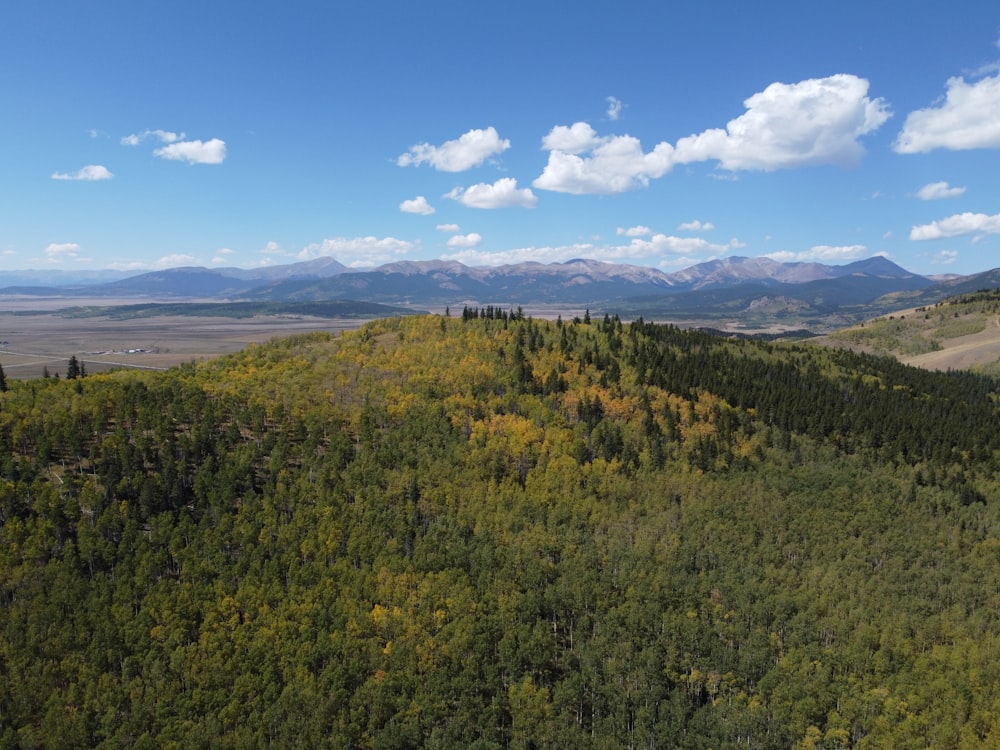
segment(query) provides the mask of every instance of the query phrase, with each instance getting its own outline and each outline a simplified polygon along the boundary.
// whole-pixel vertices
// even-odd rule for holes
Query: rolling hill
[[[908,364],[937,370],[964,369],[1000,374],[1000,290],[994,288],[968,292],[928,305],[912,308],[841,330],[815,340],[819,343],[848,347],[860,351],[893,356]],[[944,285],[950,291],[973,288],[976,284],[965,283]]]
[[[0,747],[469,747],[880,748],[991,746],[1000,738],[1000,609],[999,382],[975,374],[930,372],[845,349],[730,339],[610,316],[590,323],[537,320],[491,307],[453,316],[411,316],[380,320],[339,336],[311,333],[159,373],[121,372],[0,385]]]

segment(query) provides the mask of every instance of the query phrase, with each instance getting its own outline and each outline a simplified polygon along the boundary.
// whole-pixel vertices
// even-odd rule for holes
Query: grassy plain
[[[75,300],[63,298],[48,300],[7,298],[0,301],[0,362],[7,376],[20,379],[38,377],[47,369],[50,375],[64,376],[68,359],[75,355],[90,374],[116,368],[165,369],[185,362],[202,360],[240,350],[251,343],[261,343],[276,337],[311,331],[339,331],[357,327],[366,321],[358,318],[329,319],[307,316],[262,316],[247,318],[168,316],[127,319],[118,319],[107,316],[79,317],[66,312],[79,304],[93,305],[93,300]],[[105,305],[126,304],[135,301],[102,300]]]

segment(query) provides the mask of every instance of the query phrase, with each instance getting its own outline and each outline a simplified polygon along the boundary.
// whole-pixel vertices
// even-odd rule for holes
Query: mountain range
[[[350,300],[400,305],[441,306],[500,304],[584,307],[636,315],[792,315],[808,317],[843,315],[848,308],[887,310],[937,300],[947,295],[1000,284],[1000,269],[968,277],[927,277],[908,271],[884,257],[877,256],[843,265],[830,265],[813,262],[781,262],[768,258],[732,257],[709,261],[670,274],[650,267],[580,259],[551,263],[529,262],[493,267],[475,267],[448,260],[402,261],[365,269],[352,269],[329,257],[297,263],[253,269],[186,267],[155,271],[112,280],[66,284],[64,278],[44,286],[26,284],[31,274],[22,271],[15,279],[0,273],[0,283],[15,282],[0,289],[0,294],[48,297],[194,299],[224,302],[301,302],[327,300]]]

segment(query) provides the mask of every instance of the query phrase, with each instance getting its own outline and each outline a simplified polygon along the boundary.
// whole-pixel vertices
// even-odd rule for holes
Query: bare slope
[[[1000,372],[1000,290],[989,290],[952,298],[931,306],[918,307],[866,322],[819,339],[820,343],[874,353],[894,356],[904,363],[932,370],[964,369],[985,372]]]

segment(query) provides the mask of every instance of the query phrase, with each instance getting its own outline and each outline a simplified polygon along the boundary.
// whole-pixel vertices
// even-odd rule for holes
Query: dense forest
[[[1000,748],[1000,382],[980,374],[923,372],[887,358],[797,344],[735,340],[618,318],[542,321],[493,307],[455,315],[386,319],[338,336],[316,334],[254,345],[235,355],[159,373],[124,372],[11,382],[0,396],[0,748],[195,748],[310,747],[355,748]]]

